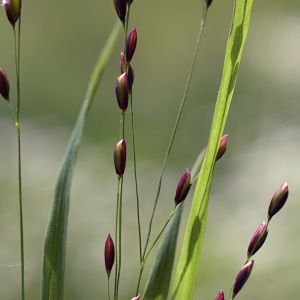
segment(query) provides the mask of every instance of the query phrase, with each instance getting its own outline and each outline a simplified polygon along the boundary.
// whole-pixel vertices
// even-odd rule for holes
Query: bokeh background
[[[206,236],[193,299],[213,299],[221,288],[228,294],[231,284],[244,260],[249,241],[260,222],[266,218],[269,201],[282,182],[288,181],[290,189],[290,197],[286,206],[271,222],[269,236],[265,245],[255,256],[255,264],[251,277],[240,295],[240,299],[299,299],[300,260],[298,253],[300,246],[300,178],[299,174],[300,160],[300,86],[300,4],[298,0],[276,1],[254,1],[249,33],[225,131],[229,136],[228,151],[216,166],[212,185]],[[51,207],[57,173],[82,101],[93,65],[116,19],[112,1],[97,0],[73,1],[43,1],[25,0],[23,6],[21,53],[22,128],[26,274],[26,287],[27,299],[39,299],[44,234]],[[145,237],[156,191],[159,173],[185,85],[201,17],[202,1],[134,0],[131,12],[130,27],[137,25],[138,45],[133,60],[135,70],[134,99],[143,242]],[[113,149],[119,135],[119,112],[114,93],[115,80],[119,73],[119,54],[123,47],[123,37],[121,37],[108,65],[86,125],[72,186],[68,236],[65,299],[106,299],[106,276],[103,259],[103,246],[108,232],[114,233],[115,199],[117,184],[112,158]],[[199,153],[207,143],[213,112],[221,78],[226,42],[228,36],[234,0],[214,0],[209,12],[191,86],[176,140],[166,170],[159,204],[154,223],[152,239],[159,232],[172,208],[176,185],[184,170],[191,167]],[[17,139],[7,103],[2,100],[0,109],[0,299],[20,299],[19,216],[17,185]],[[124,192],[124,210],[123,269],[121,277],[120,299],[131,299],[134,295],[139,267],[132,161],[132,151],[129,149]],[[12,91],[11,99],[15,104],[14,51],[13,32],[2,7],[0,18],[0,64],[10,76]],[[184,207],[178,246],[180,251],[192,196],[191,192]],[[150,257],[145,270],[142,285],[144,285],[154,257],[154,252]],[[127,140],[130,140],[129,118],[127,118]]]

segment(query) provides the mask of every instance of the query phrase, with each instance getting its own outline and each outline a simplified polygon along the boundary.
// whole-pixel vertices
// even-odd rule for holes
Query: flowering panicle
[[[239,272],[234,282],[233,288],[232,299],[236,298],[235,297],[243,287],[244,285],[247,281],[250,275],[254,264],[254,260],[252,260],[242,267],[242,268]]]
[[[109,278],[114,262],[115,256],[114,243],[110,235],[109,233],[105,243],[104,252],[105,263],[106,271]]]
[[[8,101],[9,103],[9,98],[10,84],[8,76],[6,72],[0,67],[0,93],[4,99]]]
[[[5,7],[7,17],[12,26],[14,27],[20,16],[21,6],[21,0],[3,0],[2,3]]]
[[[177,205],[183,201],[185,200],[186,196],[187,196],[191,186],[191,175],[188,169],[187,169],[182,176],[178,184],[176,189],[176,193],[174,199],[175,204]]]

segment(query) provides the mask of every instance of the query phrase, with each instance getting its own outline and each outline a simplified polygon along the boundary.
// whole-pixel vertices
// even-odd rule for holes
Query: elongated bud
[[[115,256],[114,243],[109,233],[105,243],[104,254],[106,271],[109,278],[114,262]]]
[[[124,173],[126,164],[126,143],[124,139],[122,139],[115,145],[114,154],[114,161],[116,173],[119,177],[122,177]]]
[[[9,98],[10,84],[8,76],[6,72],[1,68],[0,69],[0,92],[3,97],[3,98],[9,102]]]
[[[223,156],[226,151],[227,147],[227,136],[229,135],[225,135],[223,136],[222,136],[219,147],[216,157],[216,161],[217,161]]]
[[[191,185],[191,175],[188,169],[186,169],[179,182],[176,189],[176,193],[174,199],[175,204],[177,205],[183,201],[184,201],[190,189]]]
[[[283,183],[275,193],[271,199],[268,211],[268,219],[271,220],[271,219],[276,213],[280,211],[286,202],[289,194],[288,184],[287,183]]]
[[[267,237],[269,231],[266,227],[266,223],[263,221],[259,226],[255,232],[249,244],[247,252],[247,256],[251,255],[251,256],[253,255],[261,248],[265,241]]]
[[[116,86],[115,88],[117,101],[120,109],[125,112],[128,106],[129,89],[129,85],[128,76],[126,72],[125,72],[117,78]]]
[[[21,6],[21,0],[3,0],[2,3],[5,6],[6,12],[7,17],[12,26],[14,27],[15,24],[18,20],[20,16]]]
[[[134,300],[139,300],[140,299],[140,295],[137,296],[131,299]]]
[[[131,60],[135,51],[137,42],[137,34],[136,27],[134,27],[130,32],[127,39],[126,44],[126,61],[129,63]]]
[[[225,298],[223,290],[220,290],[215,299],[216,300],[224,300],[224,296]]]
[[[205,1],[207,8],[210,6],[213,0],[205,0]]]
[[[125,0],[113,0],[115,8],[115,9],[120,20],[123,24],[124,25],[126,15],[127,7],[127,1]]]
[[[247,281],[250,275],[254,264],[254,260],[248,262],[239,272],[235,280],[233,288],[232,299],[236,298],[235,297],[243,287],[244,285]]]

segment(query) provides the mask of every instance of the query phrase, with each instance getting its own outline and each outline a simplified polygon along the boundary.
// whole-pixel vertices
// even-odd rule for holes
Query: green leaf
[[[177,238],[181,215],[182,206],[172,218],[168,225],[164,236],[159,247],[154,264],[152,268],[146,285],[143,297],[144,300],[162,300],[167,299],[171,278],[174,260],[176,247]]]
[[[145,289],[143,297],[144,300],[162,300],[167,299],[170,285],[175,255],[177,239],[179,228],[181,215],[183,207],[182,206],[172,218],[167,227],[163,238],[156,256],[155,261],[150,273]],[[196,176],[204,158],[206,152],[206,148],[204,148],[199,155],[196,160],[192,169],[191,173],[191,177],[194,178]]]
[[[252,5],[252,0],[236,0],[231,28],[228,40],[221,84],[216,104],[209,140],[207,153],[200,173],[195,192],[192,206],[188,222],[183,245],[172,289],[172,299],[188,300],[192,298],[195,282],[196,273],[198,268],[203,241],[205,229],[211,181],[217,152],[226,121],[231,100],[235,85],[244,45],[248,30]]]
[[[41,300],[62,300],[64,297],[64,280],[65,268],[66,246],[69,205],[70,191],[74,168],[87,115],[92,103],[98,86],[105,67],[111,55],[122,27],[121,22],[117,20],[105,45],[100,54],[93,71],[90,80],[84,100],[75,125],[58,175],[50,218],[47,226],[44,247],[43,268],[42,273]]]

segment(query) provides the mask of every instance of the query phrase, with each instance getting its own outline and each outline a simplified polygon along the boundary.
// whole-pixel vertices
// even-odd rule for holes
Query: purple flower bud
[[[123,24],[124,25],[126,15],[127,7],[127,0],[113,0],[115,8],[116,11],[119,18]]]
[[[266,227],[266,223],[263,221],[259,226],[255,232],[249,244],[247,252],[247,256],[251,255],[251,256],[253,255],[261,248],[265,241],[267,237],[269,231]]]
[[[183,201],[184,201],[190,189],[191,185],[191,175],[188,168],[182,176],[178,184],[176,189],[176,193],[174,199],[175,204],[177,205]]]
[[[135,51],[137,42],[137,32],[135,26],[130,32],[127,39],[126,44],[126,61],[129,63],[131,60]]]
[[[14,27],[15,24],[18,20],[20,16],[21,6],[21,0],[2,0],[2,4],[5,6],[7,17],[12,26]]]
[[[215,299],[216,300],[224,300],[224,296],[225,298],[223,290],[220,290]]]
[[[126,143],[124,139],[122,139],[115,145],[114,154],[114,161],[116,173],[119,177],[122,177],[124,173],[126,164]]]
[[[109,233],[105,243],[104,254],[106,271],[109,278],[114,262],[115,256],[114,243]]]
[[[213,0],[205,0],[207,8],[210,6]]]
[[[139,300],[140,299],[140,295],[137,296],[131,299],[134,300]]]
[[[287,200],[289,193],[288,185],[287,183],[283,183],[275,193],[271,199],[268,211],[268,218],[270,221],[272,217],[278,212],[279,212],[284,205]]]
[[[254,264],[254,260],[253,260],[244,265],[244,266],[239,272],[234,282],[232,297],[232,299],[234,299],[236,295],[237,295],[244,285],[248,279],[250,275]]]
[[[227,136],[229,135],[226,135],[222,136],[219,147],[216,157],[216,160],[215,161],[219,160],[224,154],[226,152],[227,146]]]
[[[3,97],[3,98],[9,102],[9,98],[10,84],[8,76],[6,72],[1,68],[0,69],[0,92]]]
[[[128,106],[129,87],[128,74],[125,72],[117,78],[116,86],[115,88],[117,101],[120,109],[125,112]]]

